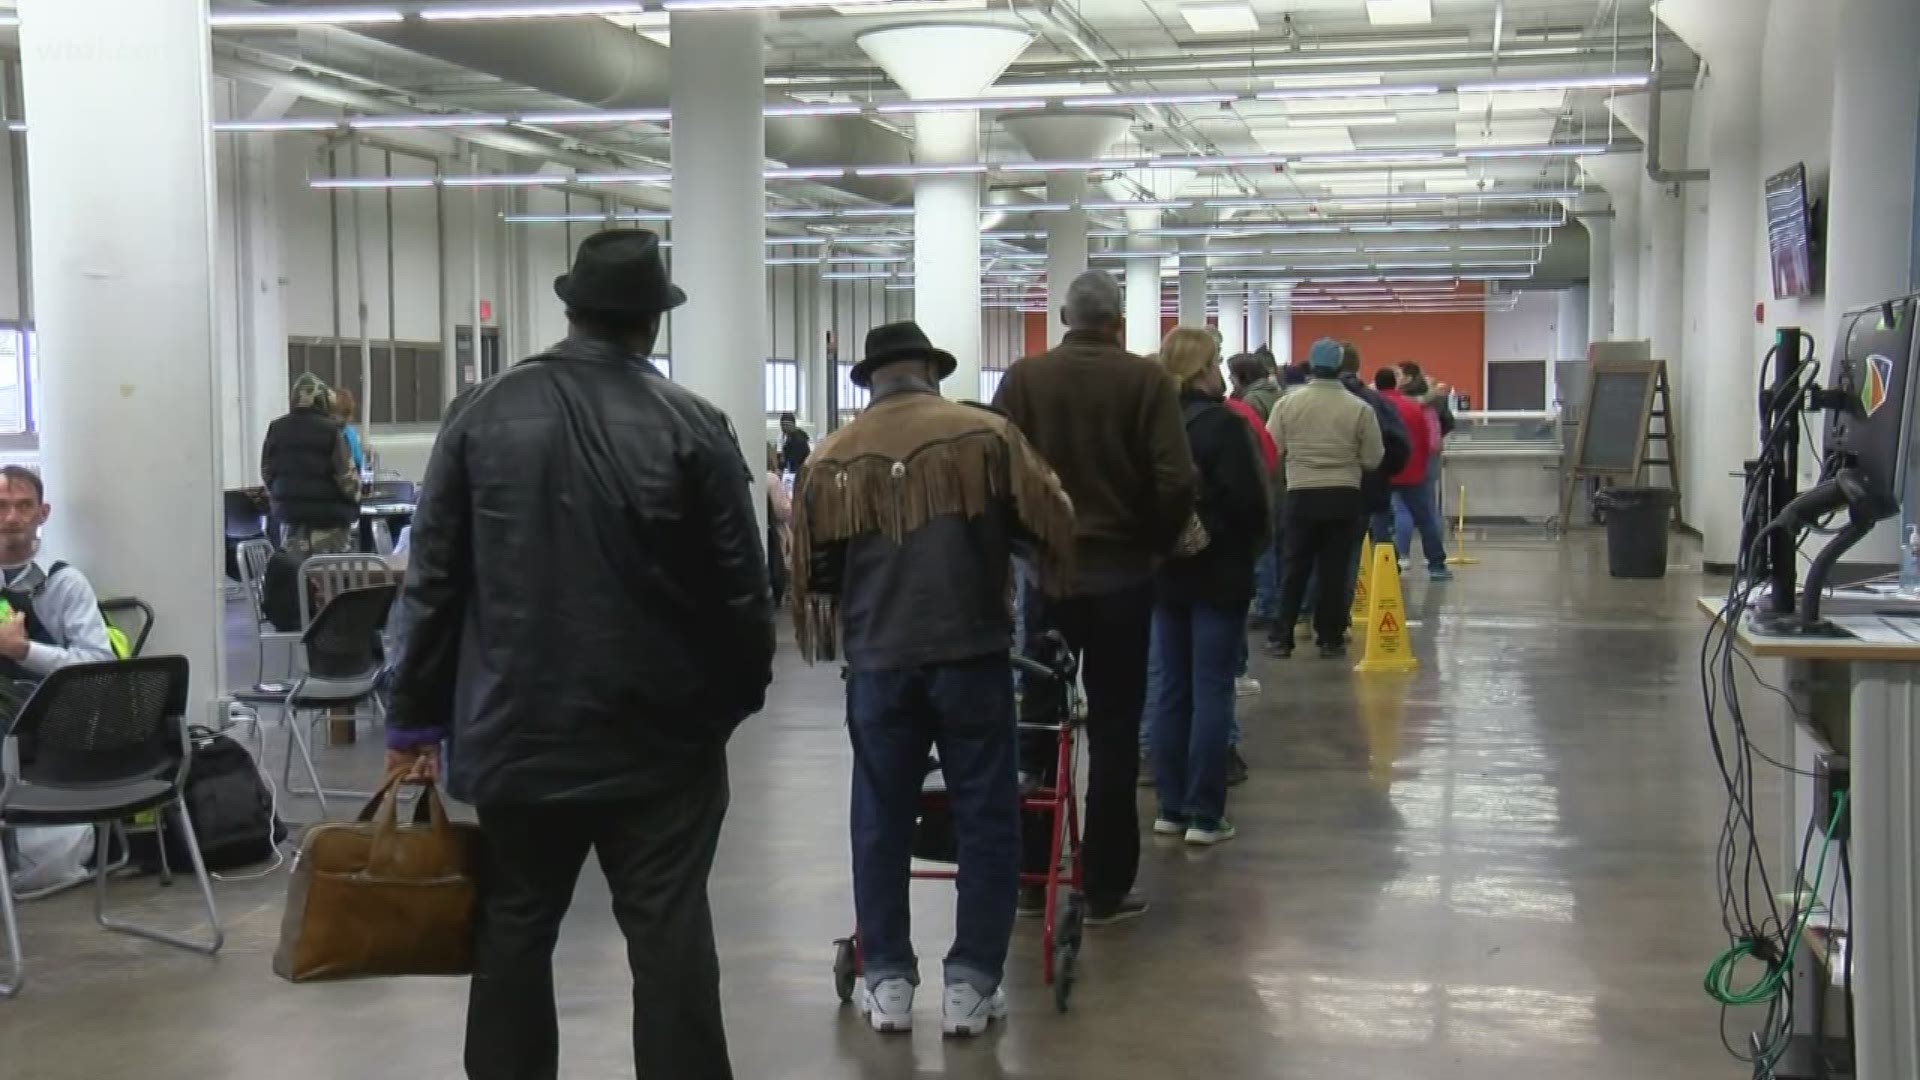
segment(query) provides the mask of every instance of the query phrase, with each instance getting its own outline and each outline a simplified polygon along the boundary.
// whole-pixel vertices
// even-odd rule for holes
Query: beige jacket
[[[1377,467],[1385,453],[1378,420],[1368,403],[1350,393],[1338,380],[1317,378],[1285,395],[1273,408],[1267,427],[1274,440],[1289,491],[1334,488],[1360,488],[1363,471]]]

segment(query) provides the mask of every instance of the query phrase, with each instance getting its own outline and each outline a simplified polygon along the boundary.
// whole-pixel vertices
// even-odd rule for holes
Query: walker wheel
[[[1069,999],[1077,973],[1077,962],[1083,936],[1084,913],[1078,895],[1069,897],[1062,912],[1054,949],[1054,972],[1053,991],[1056,1008],[1059,1013],[1067,1012]]]
[[[851,1003],[856,981],[860,974],[860,965],[854,938],[836,939],[833,973],[835,991],[842,1005]]]

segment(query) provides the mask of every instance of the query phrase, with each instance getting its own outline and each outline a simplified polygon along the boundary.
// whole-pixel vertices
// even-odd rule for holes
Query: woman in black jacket
[[[360,478],[339,421],[335,416],[332,391],[313,374],[303,374],[293,385],[290,412],[272,422],[266,434],[261,453],[261,475],[267,491],[272,519],[284,528],[283,545],[301,556],[353,550],[353,531],[359,520]]]
[[[1270,522],[1265,471],[1247,424],[1221,404],[1225,388],[1214,337],[1203,329],[1177,328],[1164,340],[1158,359],[1179,386],[1185,426],[1198,473],[1199,498],[1195,513],[1206,543],[1193,552],[1200,533],[1190,527],[1183,550],[1163,564],[1157,576],[1146,709],[1154,776],[1161,809],[1153,829],[1157,835],[1182,835],[1189,844],[1211,845],[1233,838],[1234,828],[1225,816],[1229,734],[1235,703],[1235,681],[1257,559],[1269,540]]]

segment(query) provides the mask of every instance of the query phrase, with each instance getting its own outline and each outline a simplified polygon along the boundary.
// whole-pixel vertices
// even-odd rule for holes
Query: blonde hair
[[[1175,327],[1164,339],[1156,357],[1158,361],[1181,388],[1188,387],[1209,370],[1219,366],[1220,349],[1211,332],[1205,329],[1186,327]]]
[[[354,421],[357,403],[351,391],[344,387],[332,390],[332,406],[330,410],[335,417],[344,423]]]

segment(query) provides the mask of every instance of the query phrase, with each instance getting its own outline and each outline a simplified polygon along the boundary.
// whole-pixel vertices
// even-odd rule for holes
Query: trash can
[[[1668,488],[1633,488],[1615,487],[1598,492],[1595,504],[1605,512],[1609,571],[1611,576],[1627,578],[1657,578],[1665,576],[1668,558],[1669,519],[1678,496]]]

